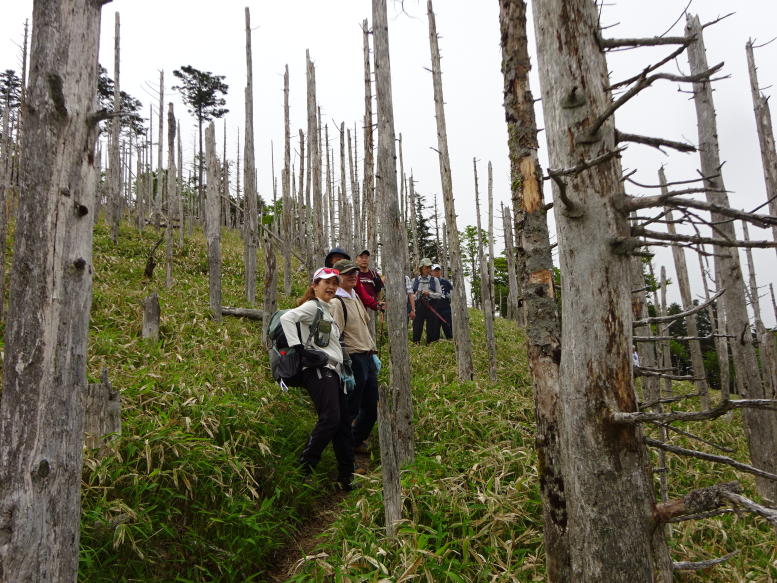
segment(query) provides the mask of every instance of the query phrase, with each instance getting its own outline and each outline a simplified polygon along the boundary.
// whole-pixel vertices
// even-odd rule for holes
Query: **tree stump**
[[[143,309],[143,316],[142,337],[156,342],[159,340],[160,318],[160,307],[157,293],[153,293],[142,301]]]
[[[107,369],[103,368],[101,375],[101,381],[97,383],[89,383],[84,394],[84,447],[89,450],[97,450],[97,457],[104,457],[107,453],[106,436],[121,433],[121,409],[119,392],[113,389],[108,377]]]

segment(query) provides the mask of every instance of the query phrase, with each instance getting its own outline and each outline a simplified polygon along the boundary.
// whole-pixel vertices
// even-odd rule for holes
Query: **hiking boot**
[[[369,472],[368,471],[367,468],[361,467],[354,469],[354,474],[365,475]]]
[[[353,447],[354,448],[354,452],[360,454],[365,454],[365,455],[370,453],[369,447],[363,442]]]

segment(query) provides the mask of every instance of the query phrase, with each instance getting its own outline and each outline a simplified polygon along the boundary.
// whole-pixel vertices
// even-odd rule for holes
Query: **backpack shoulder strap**
[[[418,276],[417,275],[414,279],[412,284],[413,292],[417,292],[420,282],[420,277]]]
[[[316,298],[309,301],[315,301],[317,310],[312,322],[309,328],[309,334],[305,344],[306,348],[310,346],[314,336],[317,334],[318,328],[319,323],[323,317],[324,313],[319,300]]]
[[[347,306],[344,300],[341,296],[335,296],[340,302],[342,306],[344,321],[344,327],[348,326],[347,325],[348,317],[348,313]]]

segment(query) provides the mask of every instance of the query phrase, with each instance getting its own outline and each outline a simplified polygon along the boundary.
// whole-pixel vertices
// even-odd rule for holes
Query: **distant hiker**
[[[434,306],[434,302],[442,297],[440,280],[431,275],[432,261],[427,258],[422,258],[419,264],[420,275],[413,280],[412,289],[415,299],[416,314],[413,323],[413,342],[419,343],[426,323],[426,340],[428,344],[438,340],[441,321],[441,317]]]
[[[380,291],[384,288],[384,283],[379,273],[369,267],[370,257],[370,251],[366,249],[358,254],[355,262],[358,267],[358,277],[359,283],[368,294],[377,302],[379,302]],[[370,332],[375,339],[375,311],[368,311]]]
[[[337,459],[338,473],[337,481],[342,490],[351,491],[354,468],[354,456],[351,429],[351,420],[347,391],[349,387],[344,382],[344,378],[348,379],[347,371],[343,364],[344,358],[340,343],[341,330],[332,317],[330,302],[335,296],[339,283],[339,272],[331,267],[321,267],[314,273],[311,284],[301,299],[297,308],[287,311],[280,319],[289,348],[304,351],[302,376],[303,384],[312,400],[318,415],[318,420],[300,457],[303,472],[309,475],[318,463],[326,446],[331,442]],[[325,355],[324,362],[319,361],[311,364],[307,358],[310,352]],[[303,346],[313,327],[313,351],[308,351]]]
[[[441,276],[441,266],[438,264],[433,264],[431,271],[431,275],[439,279],[441,286],[441,291],[442,295],[441,299],[437,301],[435,306],[440,315],[444,318],[445,322],[441,322],[441,326],[445,336],[448,340],[453,338],[452,323],[451,300],[451,294],[453,287],[450,281]]]
[[[369,317],[366,309],[356,295],[354,290],[359,274],[359,268],[351,261],[344,259],[336,262],[334,266],[340,273],[340,286],[337,291],[335,299],[330,302],[331,311],[335,322],[342,331],[342,343],[351,360],[356,387],[351,399],[351,415],[354,419],[352,429],[355,453],[368,453],[365,443],[377,419],[378,387],[377,381],[378,367],[376,343],[369,331]]]
[[[357,295],[364,305],[374,311],[382,311],[384,307],[383,303],[378,301],[370,295],[370,293],[357,280],[357,285],[355,289]],[[331,268],[337,260],[345,259],[350,260],[351,258],[343,248],[339,247],[333,247],[328,253],[325,258],[324,265]]]

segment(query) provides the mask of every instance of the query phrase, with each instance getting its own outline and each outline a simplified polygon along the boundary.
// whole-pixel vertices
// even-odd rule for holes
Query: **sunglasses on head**
[[[321,269],[321,273],[329,275],[330,274],[338,275],[340,274],[339,270],[333,268],[325,267]]]

